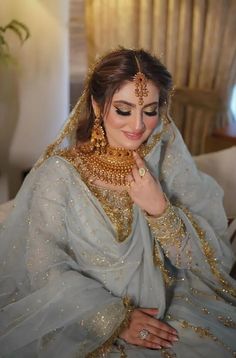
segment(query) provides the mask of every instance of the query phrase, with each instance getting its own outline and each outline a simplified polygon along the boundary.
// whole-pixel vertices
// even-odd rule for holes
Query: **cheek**
[[[146,119],[146,123],[145,124],[147,129],[152,130],[157,126],[158,122],[158,117],[154,117]]]
[[[110,115],[105,119],[104,120],[104,127],[108,129],[110,128],[111,129],[117,129],[122,128],[124,124],[124,119],[123,121],[120,117],[119,119],[116,115]]]

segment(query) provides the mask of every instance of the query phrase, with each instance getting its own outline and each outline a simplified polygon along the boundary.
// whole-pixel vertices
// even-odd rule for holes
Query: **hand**
[[[152,349],[159,349],[163,347],[171,347],[174,342],[178,341],[178,335],[176,330],[172,328],[168,325],[153,317],[157,314],[158,310],[156,309],[136,309],[132,312],[129,327],[126,328],[121,332],[120,337],[128,343]],[[139,332],[144,329],[149,332],[148,337],[142,340],[139,336]]]
[[[135,203],[142,209],[152,216],[157,216],[162,214],[165,209],[167,205],[160,183],[156,180],[153,177],[149,172],[146,172],[144,176],[140,177],[139,170],[141,168],[146,168],[145,163],[136,152],[133,153],[136,165],[134,167],[131,174],[127,178],[130,184],[128,192],[134,203]]]

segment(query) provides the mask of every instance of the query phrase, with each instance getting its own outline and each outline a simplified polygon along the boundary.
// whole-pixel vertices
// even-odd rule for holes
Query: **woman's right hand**
[[[174,342],[178,341],[178,334],[176,330],[171,327],[167,324],[153,317],[158,313],[158,309],[143,309],[139,308],[134,310],[131,314],[130,322],[129,326],[122,331],[119,337],[123,339],[128,343],[152,349],[168,348],[171,347]],[[149,332],[148,336],[144,339],[139,338],[139,334],[143,329]]]

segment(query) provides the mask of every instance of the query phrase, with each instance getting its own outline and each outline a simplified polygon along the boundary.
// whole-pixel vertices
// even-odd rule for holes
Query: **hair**
[[[95,116],[92,105],[92,97],[95,101],[103,114],[110,106],[114,93],[127,81],[132,81],[135,74],[139,71],[145,74],[146,78],[152,81],[156,85],[160,92],[159,101],[159,111],[161,112],[165,106],[167,106],[169,94],[172,88],[172,77],[160,60],[143,49],[138,50],[119,48],[120,49],[108,53],[97,62],[89,75],[85,86],[84,97],[81,107],[80,118],[76,133],[76,140],[82,142],[86,141],[91,137],[91,133],[95,118]]]

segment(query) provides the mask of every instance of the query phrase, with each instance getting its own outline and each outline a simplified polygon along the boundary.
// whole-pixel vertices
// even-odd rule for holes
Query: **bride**
[[[152,358],[157,357],[231,357],[236,355],[235,326],[236,311],[234,306],[236,301],[235,281],[229,276],[234,260],[229,244],[225,237],[227,222],[222,203],[223,192],[212,179],[197,170],[180,134],[168,114],[169,98],[172,86],[171,75],[158,59],[145,51],[121,48],[106,55],[98,61],[88,75],[83,94],[54,143],[50,145],[27,177],[15,200],[15,207],[0,229],[0,269],[1,277],[0,347],[1,357],[45,358],[104,357]]]

